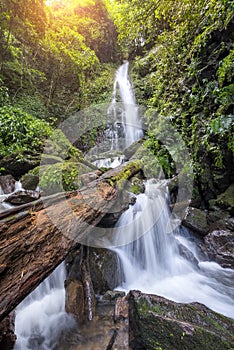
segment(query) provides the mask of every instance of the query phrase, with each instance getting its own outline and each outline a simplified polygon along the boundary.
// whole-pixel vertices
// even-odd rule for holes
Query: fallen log
[[[78,191],[57,194],[19,207],[2,214],[0,220],[0,321],[6,316],[63,261],[70,252],[81,244],[92,245],[93,229],[110,210],[123,210],[123,206],[127,207],[131,198],[124,195],[123,187],[126,181],[142,169],[140,162],[131,162],[109,171]]]

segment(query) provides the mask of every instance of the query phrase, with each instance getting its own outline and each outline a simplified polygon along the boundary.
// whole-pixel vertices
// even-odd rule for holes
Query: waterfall
[[[146,182],[146,190],[144,194],[138,195],[135,205],[131,207],[122,215],[117,223],[117,236],[125,232],[129,232],[125,240],[131,243],[114,249],[118,255],[120,261],[119,274],[122,281],[117,288],[127,291],[136,289],[146,293],[156,294],[178,302],[199,302],[204,304],[216,311],[230,317],[234,318],[234,303],[233,286],[234,270],[223,268],[214,262],[204,261],[201,260],[195,246],[188,239],[181,228],[173,229],[173,221],[170,216],[170,212],[167,193],[156,180],[150,180]],[[194,258],[189,260],[186,256],[181,255],[179,247],[181,246],[191,254]]]
[[[138,107],[136,103],[134,91],[130,80],[128,72],[129,66],[129,62],[126,62],[120,66],[116,72],[115,76],[112,101],[108,111],[109,120],[114,119],[114,126],[111,131],[112,145],[112,149],[120,149],[123,147],[127,147],[137,140],[143,136],[142,128],[138,113]],[[121,135],[122,137],[123,145],[121,145]],[[119,96],[120,100],[118,101]]]
[[[55,348],[57,342],[61,335],[61,332],[68,330],[74,326],[75,322],[72,317],[65,312],[65,298],[64,281],[66,277],[65,267],[65,263],[63,263],[57,267],[51,275],[45,280],[27,297],[23,301],[16,309],[15,330],[17,340],[14,349],[17,350],[32,350],[36,349],[45,350],[50,350]]]

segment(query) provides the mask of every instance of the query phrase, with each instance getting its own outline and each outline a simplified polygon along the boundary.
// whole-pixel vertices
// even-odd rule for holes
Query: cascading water
[[[65,298],[64,281],[66,277],[64,264],[62,264],[44,281],[37,287],[35,291],[28,296],[16,309],[15,330],[17,340],[14,350],[29,350],[33,349],[48,350],[55,348],[61,332],[71,329],[75,324],[74,319],[65,312]],[[135,102],[135,97],[128,75],[128,63],[124,63],[117,71],[114,85],[113,100],[107,114],[113,113],[117,116],[117,90],[119,90],[121,97],[121,116],[123,124],[124,134],[124,147],[135,141],[142,136],[142,132],[138,116],[138,109]],[[96,166],[116,167],[122,162],[124,157],[122,155],[96,161]],[[119,148],[118,141],[119,136],[115,132],[108,136],[111,137],[111,144],[115,150]]]
[[[143,136],[142,126],[138,114],[138,107],[136,103],[134,91],[128,75],[129,62],[125,62],[124,64],[119,67],[116,73],[115,77],[112,102],[108,110],[109,120],[113,117],[114,121],[114,126],[111,130],[112,149],[121,149],[122,147],[127,147],[137,140]],[[124,144],[122,146],[120,143],[120,127],[122,130],[122,139]],[[120,101],[118,101],[118,93],[120,96]]]
[[[58,340],[63,332],[72,328],[75,324],[74,319],[65,312],[65,298],[64,281],[66,277],[65,263],[63,263],[44,281],[16,308],[15,331],[17,339],[14,349],[17,350],[32,350],[36,349],[45,350],[50,350],[55,348]]]
[[[7,197],[11,195],[15,192],[23,189],[20,181],[16,181],[15,183],[15,187],[13,192],[7,194],[6,195],[2,189],[1,185],[0,188],[0,212],[2,212],[8,209],[10,209],[14,207],[15,206],[3,201],[7,198]]]
[[[221,268],[217,263],[206,261],[201,261],[194,245],[189,242],[180,228],[173,229],[173,222],[170,216],[170,210],[166,194],[155,180],[149,180],[146,184],[146,190],[144,194],[138,195],[135,205],[131,207],[122,215],[117,223],[118,228],[117,235],[126,236],[126,231],[129,230],[125,242],[132,242],[115,249],[120,259],[120,274],[122,281],[120,285],[117,289],[130,290],[136,289],[146,293],[156,294],[178,302],[200,302],[206,305],[212,309],[225,315],[234,318],[234,301],[233,284],[234,270]],[[183,245],[194,257],[193,261],[197,260],[197,264],[191,262],[184,256],[180,254],[179,246]]]

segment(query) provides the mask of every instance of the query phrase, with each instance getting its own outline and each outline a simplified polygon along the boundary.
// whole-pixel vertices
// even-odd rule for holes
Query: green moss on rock
[[[142,294],[140,291],[131,291],[128,296],[129,304],[130,340],[130,346],[135,350],[153,350],[157,349],[170,350],[179,350],[183,349],[190,350],[211,350],[215,349],[224,350],[229,350],[233,349],[234,335],[233,337],[234,324],[233,320],[212,311],[203,305],[197,303],[187,304],[182,304],[173,302],[164,298],[153,295]]]

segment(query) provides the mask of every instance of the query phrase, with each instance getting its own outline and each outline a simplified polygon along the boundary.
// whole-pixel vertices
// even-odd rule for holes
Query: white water
[[[32,350],[36,349],[45,350],[49,350],[54,349],[58,340],[62,333],[74,326],[75,322],[72,317],[65,312],[65,298],[64,281],[66,277],[65,269],[65,265],[63,262],[59,267],[28,296],[16,309],[15,330],[17,337],[17,341],[14,348],[16,350]]]
[[[151,180],[146,183],[146,193],[138,195],[136,204],[128,209],[120,218],[117,224],[119,227],[119,235],[123,236],[123,232],[128,232],[126,239],[129,243],[129,236],[133,242],[119,248],[115,249],[120,259],[120,276],[122,276],[122,284],[116,289],[122,289],[126,291],[136,289],[146,293],[156,294],[178,302],[199,302],[218,312],[230,317],[234,318],[234,291],[233,286],[234,270],[229,269],[225,269],[213,262],[205,261],[198,261],[198,267],[179,254],[179,244],[183,244],[188,249],[199,259],[195,244],[191,244],[179,229],[173,231],[173,222],[170,216],[170,212],[166,194],[159,186],[159,184]]]
[[[14,205],[8,203],[3,201],[7,198],[7,197],[11,195],[15,192],[23,189],[20,181],[16,181],[14,191],[8,194],[5,194],[3,191],[1,185],[0,188],[0,212],[4,212],[6,210],[14,207]]]
[[[138,113],[138,107],[136,103],[134,91],[130,80],[128,72],[129,66],[129,62],[125,62],[124,64],[119,67],[116,73],[115,77],[112,102],[110,106],[108,111],[109,117],[114,116],[114,127],[111,132],[112,144],[112,149],[121,149],[120,143],[119,126],[121,123],[121,128],[123,128],[123,132],[124,146],[127,147],[137,140],[143,136],[142,128]],[[118,93],[120,96],[120,101],[118,101]]]
[[[118,156],[120,157],[116,157],[101,159],[99,159],[93,162],[93,164],[99,168],[105,167],[106,168],[114,168],[118,166],[123,163],[124,159],[124,156]]]

